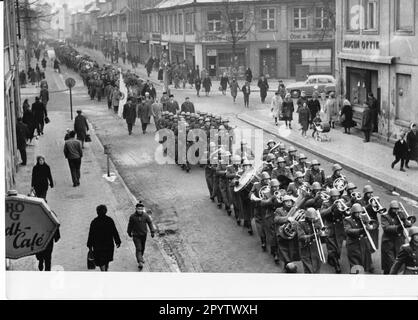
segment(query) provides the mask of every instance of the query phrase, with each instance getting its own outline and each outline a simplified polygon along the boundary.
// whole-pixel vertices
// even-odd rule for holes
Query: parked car
[[[293,83],[289,84],[286,88],[287,92],[291,93],[292,98],[297,98],[301,95],[301,91],[305,91],[307,97],[311,97],[314,91],[318,91],[319,93],[324,92],[328,95],[331,92],[335,91],[336,81],[334,77],[330,75],[309,75],[306,81]]]

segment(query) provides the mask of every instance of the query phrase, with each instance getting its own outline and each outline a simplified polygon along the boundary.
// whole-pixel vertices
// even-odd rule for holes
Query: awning
[[[160,44],[160,41],[152,41],[151,39],[150,43],[153,44]]]
[[[145,44],[149,43],[148,42],[147,40],[140,40],[140,43]]]
[[[375,55],[371,54],[371,55],[362,54],[346,53],[341,52],[337,54],[338,59],[350,60],[354,61],[365,62],[383,64],[392,64],[394,61],[396,57],[392,56],[385,56]]]
[[[168,44],[168,42],[165,42],[161,41],[161,45],[163,46],[167,46]]]

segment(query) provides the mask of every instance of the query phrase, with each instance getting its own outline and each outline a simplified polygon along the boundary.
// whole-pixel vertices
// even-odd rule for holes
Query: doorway
[[[291,77],[295,77],[296,75],[296,65],[301,65],[302,63],[302,50],[300,49],[290,49],[290,75]]]
[[[216,74],[217,68],[217,57],[215,56],[208,56],[208,68],[209,76],[211,77],[215,77],[218,75]]]
[[[277,76],[277,64],[276,49],[267,49],[263,50],[260,50],[260,67],[259,72],[260,76],[263,75],[267,77],[265,78],[276,78]]]

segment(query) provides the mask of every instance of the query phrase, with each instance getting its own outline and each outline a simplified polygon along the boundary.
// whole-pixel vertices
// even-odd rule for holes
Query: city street
[[[155,241],[149,239],[150,250],[146,253],[147,265],[146,271],[163,271],[241,273],[269,273],[282,272],[281,268],[275,265],[273,259],[269,254],[262,252],[257,234],[251,236],[222,210],[217,209],[216,205],[210,201],[202,167],[193,167],[189,174],[176,165],[160,165],[155,162],[154,153],[159,144],[154,140],[155,125],[150,125],[146,135],[142,134],[138,120],[132,135],[128,135],[125,121],[108,109],[105,100],[99,101],[90,99],[79,75],[62,66],[60,75],[48,67],[47,74],[51,99],[48,105],[48,111],[51,121],[50,127],[55,126],[54,119],[63,118],[62,122],[71,127],[69,104],[69,94],[63,81],[70,76],[76,80],[76,85],[73,89],[73,110],[82,109],[92,127],[90,132],[99,139],[87,147],[88,159],[82,167],[83,185],[82,194],[60,194],[60,203],[51,201],[51,206],[58,205],[63,211],[56,210],[59,217],[63,217],[62,226],[65,230],[78,230],[71,233],[63,232],[61,241],[55,245],[53,264],[62,266],[66,270],[85,270],[85,243],[88,224],[94,215],[94,207],[100,203],[111,202],[123,245],[111,266],[111,271],[136,271],[133,245],[126,234],[127,218],[133,210],[131,197],[141,200],[153,211],[152,218],[159,231]],[[231,125],[244,129],[256,129],[250,122],[239,119],[256,119],[265,130],[268,126],[269,106],[261,104],[258,91],[251,94],[250,109],[244,109],[241,94],[234,105],[228,91],[224,97],[215,85],[209,97],[196,97],[194,89],[170,89],[180,105],[188,95],[197,110],[210,112],[230,119]],[[343,170],[348,180],[356,184],[360,193],[364,185],[370,184],[381,199],[382,205],[387,207],[391,200],[398,199],[385,184],[373,182],[349,170]],[[111,151],[112,169],[118,173],[115,183],[104,180],[94,181],[88,178],[89,162],[106,174],[106,159],[101,145],[110,145]],[[309,160],[318,159],[327,176],[331,174],[331,166],[340,159],[331,159],[305,149],[299,151],[305,153]],[[78,197],[84,206],[76,210],[70,207],[71,217],[65,215],[66,202],[72,197]],[[67,167],[59,168],[51,162],[53,173],[61,179],[63,175],[69,184],[69,172]],[[417,202],[407,197],[402,197],[403,202],[410,214],[417,214]],[[280,140],[278,136],[265,132],[262,139],[254,142],[265,146],[269,139]],[[62,151],[63,139],[61,145],[55,145],[41,150],[47,158],[56,150]],[[372,255],[376,273],[380,273],[380,257],[379,252]],[[342,271],[347,274],[349,270],[344,248],[342,255]],[[321,273],[334,273],[333,268],[323,264]],[[54,133],[64,136],[65,128],[54,128]],[[17,264],[15,270],[27,270],[27,264]],[[31,103],[37,90],[26,93]],[[61,183],[57,183],[55,194],[60,193]],[[105,61],[98,55],[97,60],[100,64]],[[156,94],[161,95],[162,89],[159,85]],[[290,145],[288,140],[284,140],[286,147]],[[299,127],[295,120],[294,131]],[[268,103],[273,93],[269,93]],[[411,174],[416,176],[416,169]]]

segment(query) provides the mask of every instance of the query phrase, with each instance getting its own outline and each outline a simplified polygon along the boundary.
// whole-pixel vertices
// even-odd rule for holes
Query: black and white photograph
[[[32,278],[74,274],[85,279],[149,279],[156,275],[238,276],[243,296],[250,295],[255,282],[244,278],[263,275],[264,282],[298,287],[309,279],[337,286],[340,280],[358,281],[366,291],[368,281],[417,284],[418,264],[418,0],[21,0],[3,1],[4,131],[5,260],[6,286],[12,288],[21,274],[29,285]]]

